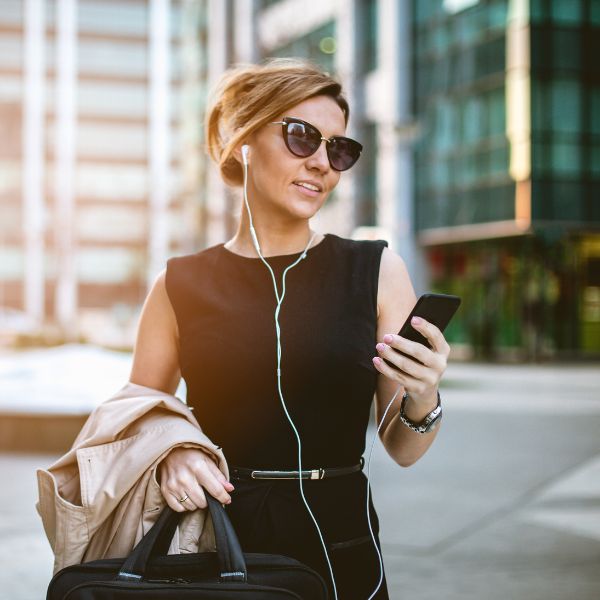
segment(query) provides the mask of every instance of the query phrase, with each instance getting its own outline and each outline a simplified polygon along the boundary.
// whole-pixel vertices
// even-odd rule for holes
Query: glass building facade
[[[600,3],[593,0],[554,2],[547,0],[482,0],[478,1],[414,0],[413,109],[421,130],[415,146],[416,234],[426,251],[434,291],[461,294],[464,303],[447,331],[448,340],[471,349],[476,358],[600,357],[600,135],[600,72],[597,61],[600,32]]]
[[[414,67],[414,108],[420,122],[421,134],[416,153],[417,229],[453,226],[514,218],[514,184],[508,173],[508,141],[506,135],[505,96],[505,62],[507,2],[503,0],[477,4],[457,14],[447,12],[442,1],[415,2],[416,36]]]

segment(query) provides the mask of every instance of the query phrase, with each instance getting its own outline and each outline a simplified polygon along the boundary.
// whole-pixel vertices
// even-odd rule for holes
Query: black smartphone
[[[413,316],[419,316],[432,323],[438,327],[442,333],[461,304],[461,297],[453,295],[430,293],[424,293],[417,301],[415,305],[398,334],[402,337],[422,344],[431,349],[431,346],[427,339],[411,325],[411,320]],[[421,364],[416,358],[401,351],[395,350],[397,352],[412,359]],[[384,359],[387,364],[393,368],[397,368],[394,364],[389,361]]]

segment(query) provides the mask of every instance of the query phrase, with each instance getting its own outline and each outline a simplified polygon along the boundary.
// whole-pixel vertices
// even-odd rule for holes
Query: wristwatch
[[[408,427],[414,431],[421,434],[427,433],[435,429],[440,423],[442,416],[441,398],[438,390],[437,395],[437,406],[419,423],[415,423],[408,418],[405,413],[405,405],[408,398],[408,394],[405,390],[401,403],[400,412],[399,416],[402,422]]]

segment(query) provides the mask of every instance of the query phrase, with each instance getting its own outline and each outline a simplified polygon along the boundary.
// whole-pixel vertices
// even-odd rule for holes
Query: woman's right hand
[[[168,505],[177,512],[191,511],[197,508],[206,508],[207,506],[204,489],[223,504],[228,504],[232,501],[229,492],[233,491],[234,487],[225,477],[213,460],[201,449],[179,447],[172,450],[159,464],[159,474],[161,491]],[[178,500],[188,497],[184,502]]]

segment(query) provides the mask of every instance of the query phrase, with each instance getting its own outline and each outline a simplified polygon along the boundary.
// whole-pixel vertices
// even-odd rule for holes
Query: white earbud
[[[248,165],[249,163],[248,158],[249,146],[246,144],[244,144],[241,149],[242,153],[242,157],[244,165]]]

